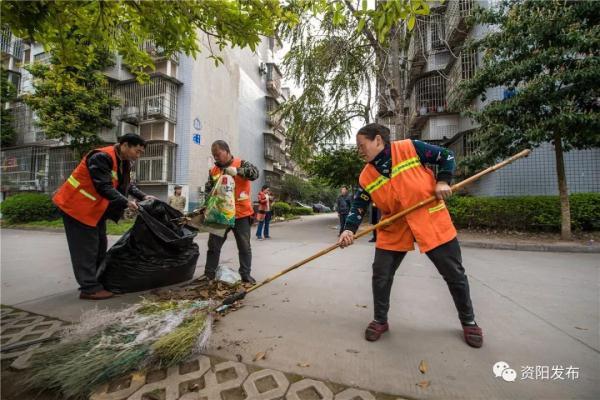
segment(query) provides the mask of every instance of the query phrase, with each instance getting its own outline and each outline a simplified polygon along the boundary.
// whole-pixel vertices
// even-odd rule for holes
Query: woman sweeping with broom
[[[345,228],[338,241],[341,248],[353,244],[355,234],[371,200],[376,203],[384,219],[405,209],[435,194],[439,201],[426,207],[422,207],[388,225],[378,229],[372,279],[372,286],[374,302],[374,320],[366,327],[365,338],[369,341],[377,341],[389,328],[387,316],[394,275],[406,253],[414,248],[414,241],[418,243],[420,251],[430,258],[446,282],[454,301],[463,330],[465,340],[469,346],[480,348],[483,343],[482,329],[475,322],[468,281],[462,264],[460,247],[456,237],[456,232],[444,202],[453,192],[449,186],[455,166],[453,154],[446,149],[419,141],[405,140],[390,142],[390,129],[378,124],[368,124],[358,131],[356,138],[359,154],[367,163],[360,175],[359,181],[360,187],[355,196],[350,213],[346,221]],[[432,172],[424,164],[438,164],[437,183]]]

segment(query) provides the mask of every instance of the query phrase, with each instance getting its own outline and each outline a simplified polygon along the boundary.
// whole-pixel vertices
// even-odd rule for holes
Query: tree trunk
[[[568,192],[565,170],[561,135],[558,133],[554,135],[554,142],[558,183],[561,212],[561,240],[569,240],[572,238],[570,208]]]
[[[391,67],[391,78],[393,86],[394,113],[395,135],[395,139],[397,140],[406,138],[403,125],[404,117],[404,97],[403,82],[400,63],[400,46],[401,40],[400,36],[403,32],[401,26],[398,26],[392,30],[392,40],[390,41]]]

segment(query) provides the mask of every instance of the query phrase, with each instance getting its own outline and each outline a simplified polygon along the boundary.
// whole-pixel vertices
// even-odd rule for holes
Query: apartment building
[[[491,30],[489,26],[479,25],[469,28],[465,19],[472,14],[476,7],[491,7],[493,0],[449,0],[432,4],[430,15],[419,19],[412,33],[407,51],[404,55],[407,68],[404,78],[405,96],[405,136],[444,145],[452,149],[459,159],[472,153],[478,145],[476,133],[478,126],[469,118],[460,115],[459,110],[451,108],[452,99],[457,95],[458,85],[463,81],[472,78],[479,67],[482,55],[463,49],[465,42],[470,39],[480,38]],[[530,157],[516,162],[495,173],[485,177],[468,189],[472,194],[497,196],[510,195],[554,195],[558,193],[553,145],[547,143],[535,149]],[[565,159],[568,186],[571,192],[600,192],[600,149],[566,152]],[[485,103],[476,98],[472,105],[475,109],[480,110],[491,102],[505,99],[511,95],[505,88],[497,87],[487,89]]]
[[[298,174],[299,170],[286,153],[285,126],[273,111],[289,96],[289,91],[281,86],[282,77],[276,62],[276,53],[282,46],[276,39],[265,38],[254,52],[247,49],[225,49],[218,54],[225,61],[218,68],[208,57],[208,37],[198,34],[204,50],[196,59],[183,55],[166,57],[162,49],[149,42],[144,44],[144,49],[153,57],[156,67],[146,85],[138,83],[118,54],[114,66],[104,71],[114,93],[122,102],[112,113],[114,128],[99,131],[100,138],[108,143],[115,142],[118,136],[128,133],[137,133],[147,140],[146,154],[136,163],[133,178],[144,191],[164,199],[172,192],[175,184],[181,184],[191,209],[202,203],[205,197],[204,185],[208,178],[208,171],[213,164],[210,148],[212,142],[219,139],[227,141],[234,155],[253,163],[261,170],[261,176],[252,186],[254,195],[265,182],[277,189],[284,174]],[[10,108],[14,117],[13,123],[17,133],[15,145],[1,150],[2,192],[4,196],[20,191],[37,191],[51,193],[66,179],[78,162],[64,142],[46,139],[35,123],[35,114],[22,102],[5,105]],[[9,72],[9,77],[21,94],[32,90],[31,77],[24,67],[31,62],[49,62],[49,56],[37,43],[26,43],[4,29],[1,36],[3,65]]]

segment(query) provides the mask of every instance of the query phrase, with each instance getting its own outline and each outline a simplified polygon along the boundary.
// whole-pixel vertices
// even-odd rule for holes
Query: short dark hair
[[[379,124],[375,123],[371,123],[366,125],[359,129],[356,135],[361,135],[367,137],[370,141],[374,140],[377,135],[380,135],[386,144],[390,144],[390,130],[386,126]]]
[[[347,190],[348,189],[347,186],[344,185],[339,188],[341,189],[346,189]]]
[[[266,184],[262,186],[261,190],[264,190],[270,187],[268,184]]]
[[[217,147],[221,149],[227,151],[225,152],[231,153],[228,143],[223,140],[217,140],[212,143],[211,148]]]
[[[127,143],[130,146],[140,146],[145,147],[146,143],[144,139],[140,136],[136,134],[131,133],[127,133],[119,138],[118,141],[119,144]]]

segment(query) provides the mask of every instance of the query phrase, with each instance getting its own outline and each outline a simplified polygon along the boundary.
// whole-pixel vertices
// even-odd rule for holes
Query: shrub
[[[473,197],[455,196],[448,200],[448,207],[456,226],[466,228],[487,228],[529,231],[560,231],[560,202],[558,196],[526,196],[504,197]],[[572,229],[580,230],[589,230],[600,229],[600,193],[582,193],[570,195]]]
[[[298,207],[291,207],[290,214],[293,215],[313,215],[313,211],[314,210],[303,207],[296,206]]]
[[[288,204],[284,202],[274,202],[271,207],[274,216],[283,216],[287,214],[290,214],[291,210],[292,207]]]
[[[57,210],[48,195],[37,193],[21,193],[9,197],[1,203],[1,207],[2,217],[12,223],[17,223],[44,220],[56,219],[57,215]]]

